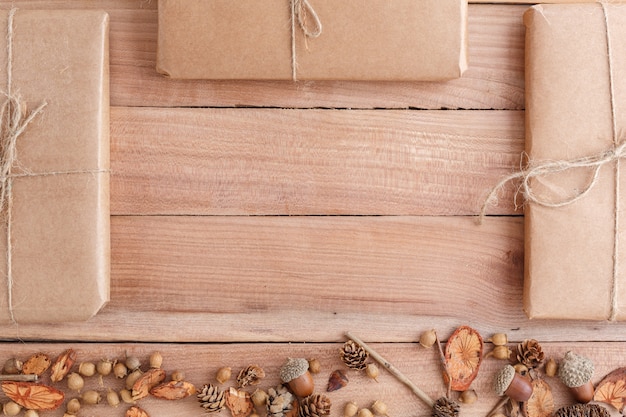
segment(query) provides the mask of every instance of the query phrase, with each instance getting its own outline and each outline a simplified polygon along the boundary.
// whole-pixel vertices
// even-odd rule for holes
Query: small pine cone
[[[245,368],[241,370],[237,378],[237,383],[240,388],[250,385],[258,385],[261,379],[265,377],[265,373],[263,369],[257,365],[250,365]]]
[[[518,345],[517,350],[518,350],[517,357],[518,361],[526,366],[530,369],[532,369],[538,366],[543,362],[544,358],[544,353],[540,345],[537,340],[533,339],[527,339]]]
[[[554,413],[554,417],[610,417],[610,414],[607,409],[597,404],[574,404],[572,405],[563,407],[559,409]]]
[[[225,405],[225,399],[224,392],[219,390],[218,387],[208,384],[209,385],[204,385],[202,389],[198,392],[197,397],[200,404],[203,409],[208,413],[217,412],[221,411]]]
[[[432,412],[432,417],[457,417],[460,411],[460,407],[458,403],[448,399],[449,398],[442,397],[435,401]]]
[[[293,410],[294,404],[297,405],[295,398],[288,390],[286,387],[281,385],[275,388],[269,388],[267,392],[268,396],[266,404],[267,412],[267,417],[284,417]]]
[[[362,370],[366,368],[366,362],[369,356],[367,352],[359,345],[351,340],[346,341],[341,350],[341,358],[344,363],[351,369]]]
[[[299,410],[298,417],[321,417],[329,415],[331,410],[331,400],[326,396],[322,394],[314,394],[305,398],[301,401]]]

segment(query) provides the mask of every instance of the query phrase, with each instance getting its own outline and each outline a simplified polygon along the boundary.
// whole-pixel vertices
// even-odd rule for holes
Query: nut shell
[[[576,354],[570,351],[568,351],[565,355],[559,367],[558,372],[559,377],[566,386],[571,388],[576,387],[580,387],[588,383],[592,378],[594,370],[594,366],[591,360],[585,357]]]

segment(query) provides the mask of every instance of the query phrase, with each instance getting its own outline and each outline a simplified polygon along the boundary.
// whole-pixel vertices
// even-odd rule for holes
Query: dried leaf
[[[335,370],[330,375],[327,387],[327,392],[335,391],[342,388],[346,386],[349,381],[345,373],[340,370]]]
[[[251,400],[250,394],[242,390],[238,390],[232,386],[225,394],[225,403],[226,407],[230,410],[233,417],[246,417],[251,414],[254,409],[254,405]]]
[[[461,326],[450,336],[445,348],[445,356],[447,375],[444,374],[444,380],[446,384],[450,383],[450,388],[455,391],[464,391],[468,389],[477,375],[482,358],[483,352],[483,342],[482,338],[478,332],[469,326]]]
[[[525,417],[551,417],[555,409],[554,400],[550,386],[542,379],[536,379],[531,382],[533,387],[533,391],[530,398],[523,404],[524,412]]]
[[[185,398],[195,393],[196,389],[193,384],[185,381],[170,381],[156,386],[150,390],[150,394],[158,398],[170,400],[177,400]]]
[[[137,406],[132,406],[126,411],[125,416],[126,417],[149,417],[149,416],[146,411]]]
[[[626,367],[624,368],[619,368],[613,371],[603,378],[597,386],[595,391],[594,398],[595,401],[602,402],[612,406],[619,411],[622,412],[626,404]]]
[[[71,368],[75,362],[76,356],[76,352],[72,349],[68,349],[59,356],[54,363],[51,368],[51,382],[58,382],[62,380],[69,372]]]
[[[133,385],[132,390],[132,397],[134,401],[141,399],[148,396],[151,389],[165,380],[166,375],[164,370],[160,368],[151,368],[138,378]]]
[[[31,356],[28,360],[24,362],[22,369],[22,373],[27,374],[34,374],[40,376],[51,366],[51,361],[47,354],[42,353],[38,353]]]
[[[63,392],[49,386],[30,382],[24,382],[4,381],[1,386],[3,391],[8,398],[25,408],[36,410],[53,410],[58,408],[63,402],[65,397]]]

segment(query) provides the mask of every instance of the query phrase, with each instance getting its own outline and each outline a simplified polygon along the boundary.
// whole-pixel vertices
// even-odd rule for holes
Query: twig
[[[4,381],[25,382],[34,382],[38,380],[38,376],[35,374],[18,374],[16,375],[0,375],[0,381]]]
[[[346,332],[345,335],[361,346],[366,351],[370,354],[370,356],[378,362],[400,381],[410,388],[412,392],[426,404],[432,408],[435,403],[427,394],[420,389],[405,376],[393,365],[386,360],[370,347],[366,345],[363,341],[353,335],[349,332]]]
[[[435,338],[439,354],[440,361],[447,380],[448,381],[447,386],[447,390],[446,394],[447,398],[450,398],[451,394],[452,379],[448,370],[447,361],[446,363],[445,355],[442,348],[441,343],[436,332],[435,333]]]
[[[509,397],[507,396],[503,396],[498,402],[490,411],[487,415],[487,417],[491,417],[492,416],[502,407],[509,401]]]

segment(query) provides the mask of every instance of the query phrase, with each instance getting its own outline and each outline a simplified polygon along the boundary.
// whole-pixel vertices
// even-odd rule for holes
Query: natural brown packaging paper
[[[467,67],[467,0],[308,0],[311,7],[303,18],[306,28],[313,32],[317,28],[313,11],[321,24],[321,33],[316,37],[306,37],[296,18],[294,20],[295,74],[293,73],[292,38],[292,1],[301,4],[302,0],[159,0],[158,7],[159,20],[157,70],[161,73],[177,79],[333,80],[439,80],[459,78]]]
[[[17,161],[13,164],[10,197],[12,203],[9,216],[4,209],[0,221],[0,322],[9,323],[14,321],[19,323],[81,321],[93,316],[109,299],[110,242],[109,223],[109,108],[108,73],[108,14],[97,11],[46,11],[18,9],[14,15],[13,24],[9,25],[9,10],[0,11],[0,103],[6,99],[7,90],[21,97],[31,110],[46,102],[42,112],[36,116],[17,140]],[[11,256],[10,273],[6,254],[9,249]],[[10,54],[12,71],[7,65]],[[12,79],[8,86],[9,71]]]
[[[529,8],[524,17],[526,28],[526,149],[531,163],[539,164],[543,161],[568,161],[570,167],[562,172],[535,176],[530,183],[535,196],[548,203],[567,203],[560,207],[549,207],[530,200],[525,213],[525,273],[524,300],[525,310],[530,318],[609,320],[626,320],[626,163],[624,149],[620,147],[626,137],[626,4],[605,5],[590,3],[571,5],[540,5]]]

